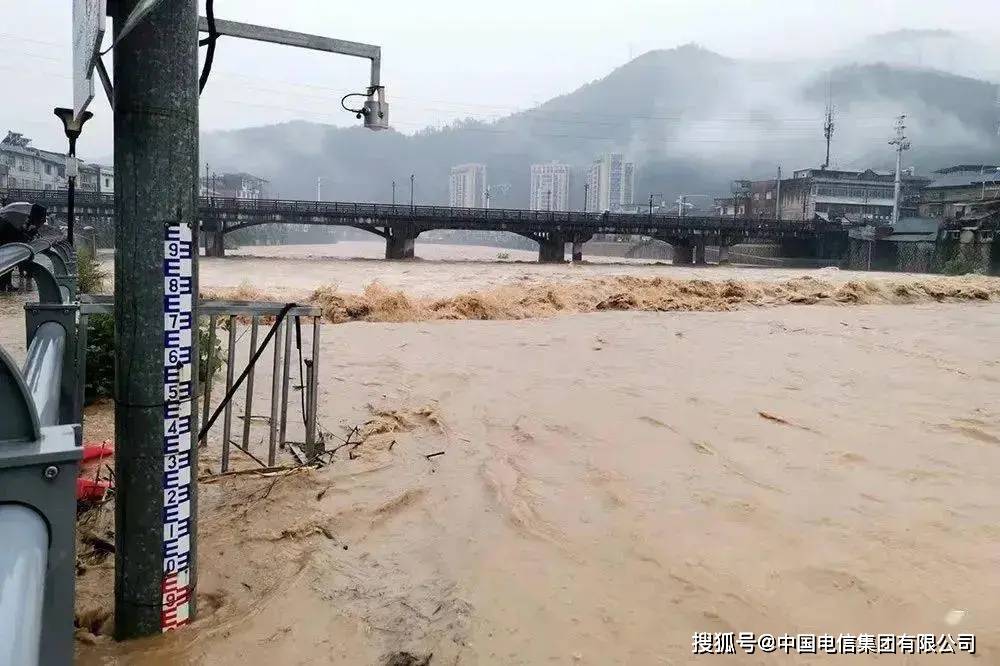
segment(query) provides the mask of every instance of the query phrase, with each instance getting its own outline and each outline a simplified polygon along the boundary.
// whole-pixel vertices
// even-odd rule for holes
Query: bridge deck
[[[569,235],[615,234],[634,234],[668,238],[704,235],[745,238],[808,238],[826,234],[845,233],[841,224],[813,221],[753,220],[698,216],[679,217],[675,215],[538,211],[518,209],[492,209],[418,205],[414,206],[355,202],[326,202],[272,199],[247,200],[230,198],[201,197],[200,207],[204,231],[216,231],[220,222],[224,233],[263,224],[290,223],[313,225],[341,225],[361,228],[385,235],[394,232],[415,234],[434,229],[509,231],[533,237],[554,232]],[[75,203],[76,213],[81,217],[110,217],[114,215],[114,195],[77,191]],[[66,196],[64,191],[11,190],[0,193],[0,198],[7,201],[24,200],[40,204],[55,212],[65,212]]]

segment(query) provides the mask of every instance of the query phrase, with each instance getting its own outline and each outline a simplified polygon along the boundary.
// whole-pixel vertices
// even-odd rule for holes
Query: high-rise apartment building
[[[487,187],[486,166],[482,164],[463,164],[451,168],[449,182],[449,206],[456,207],[480,208],[485,207],[485,194]]]
[[[529,206],[531,210],[548,211],[570,211],[570,197],[571,193],[570,180],[571,169],[569,165],[554,162],[546,164],[531,165],[530,176]]]
[[[626,162],[621,153],[610,153],[600,156],[591,166],[588,177],[587,212],[618,212],[633,206],[634,200],[634,184],[635,170],[633,162]]]

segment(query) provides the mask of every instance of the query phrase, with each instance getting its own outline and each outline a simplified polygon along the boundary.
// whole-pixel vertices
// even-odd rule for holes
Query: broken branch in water
[[[758,411],[759,416],[765,419],[784,425],[810,432],[816,433],[816,431],[811,428],[794,423],[791,422],[781,417],[762,411]]]
[[[279,466],[230,471],[210,475],[202,476],[199,481],[209,483],[222,478],[233,476],[254,475],[265,477],[276,474],[285,473],[307,468],[314,469],[314,466],[304,465],[289,465],[285,466]]]
[[[358,432],[358,426],[354,426],[350,432],[345,440],[342,439],[343,443],[326,452],[330,454],[330,460],[332,463],[333,456],[338,450],[346,446],[348,446],[352,443],[351,440],[354,435]]]
[[[230,439],[230,444],[256,462],[262,467],[267,467],[267,465],[260,459],[255,456],[248,450],[244,448],[234,441]],[[263,441],[261,439],[261,444]]]

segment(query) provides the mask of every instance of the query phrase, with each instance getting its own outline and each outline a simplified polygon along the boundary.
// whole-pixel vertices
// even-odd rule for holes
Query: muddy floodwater
[[[203,288],[224,292],[245,282],[280,299],[303,298],[326,284],[357,294],[375,278],[431,309],[430,299],[525,282],[551,285],[628,278],[670,280],[671,299],[715,293],[725,306],[649,312],[663,284],[619,282],[613,288],[637,293],[586,312],[543,310],[544,316],[504,320],[351,321],[323,326],[319,420],[331,448],[349,439],[323,468],[207,479],[200,484],[199,621],[178,633],[118,646],[106,638],[114,557],[92,558],[79,579],[78,613],[83,623],[77,654],[79,664],[449,664],[688,664],[717,659],[742,664],[869,663],[874,657],[742,652],[727,658],[692,655],[692,634],[976,634],[976,655],[888,657],[890,663],[1000,663],[1000,285],[983,277],[905,286],[909,276],[862,276],[834,271],[765,271],[733,268],[681,269],[653,265],[545,266],[475,262],[383,262],[289,257],[202,261]],[[22,327],[19,310],[0,307],[0,343],[16,346]],[[764,284],[805,277],[824,285],[807,294],[796,285],[782,301]],[[92,437],[107,434],[107,406],[90,409]],[[202,475],[217,472],[218,434],[203,452]],[[731,291],[679,284],[690,279],[737,284]],[[257,400],[266,405],[270,368],[257,375]],[[896,282],[855,289],[844,285],[873,277]],[[562,303],[584,303],[551,286]]]

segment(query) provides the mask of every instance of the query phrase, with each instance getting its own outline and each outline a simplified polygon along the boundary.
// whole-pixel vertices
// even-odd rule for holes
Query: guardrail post
[[[228,341],[225,397],[231,393],[234,377],[237,315],[230,315],[228,319]],[[221,472],[228,471],[230,456],[232,417],[232,401],[228,400],[224,408],[223,435],[221,466]]]

